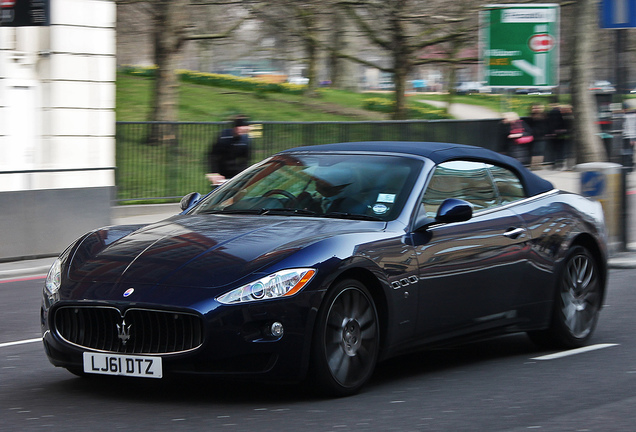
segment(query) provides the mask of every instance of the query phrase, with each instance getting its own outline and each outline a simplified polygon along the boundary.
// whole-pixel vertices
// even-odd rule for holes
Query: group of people
[[[532,106],[529,116],[523,119],[513,112],[505,112],[500,125],[500,152],[515,158],[525,165],[530,166],[542,165],[546,156],[554,161],[554,169],[566,169],[572,117],[572,110],[570,105],[551,104],[546,110],[541,104]],[[249,120],[246,116],[240,115],[233,119],[232,127],[223,130],[212,144],[208,153],[208,171],[206,175],[212,186],[217,186],[240,172],[249,166],[251,150],[249,134],[250,129]],[[636,121],[633,133],[636,140]]]
[[[546,110],[542,105],[533,105],[527,118],[521,119],[518,114],[511,112],[504,113],[500,133],[500,152],[515,158],[525,165],[530,166],[542,165],[547,156],[554,162],[553,169],[568,169],[567,165],[572,117],[572,109],[570,105],[551,104]]]
[[[500,125],[500,152],[515,158],[527,166],[541,166],[545,160],[553,161],[554,169],[567,169],[572,118],[572,109],[570,105],[558,104],[550,104],[546,110],[541,104],[532,106],[529,115],[522,120],[516,112],[505,112]],[[241,115],[234,118],[232,127],[222,131],[211,147],[208,156],[208,172],[206,176],[213,186],[217,186],[240,172],[249,166],[251,149],[249,134],[250,128],[248,118]],[[636,143],[636,113],[630,112],[631,116],[625,116],[626,129],[630,143]]]

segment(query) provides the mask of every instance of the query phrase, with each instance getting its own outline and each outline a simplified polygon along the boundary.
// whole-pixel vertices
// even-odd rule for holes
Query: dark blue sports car
[[[512,332],[526,332],[533,341],[546,346],[577,347],[585,344],[593,333],[605,295],[607,275],[607,252],[602,206],[578,195],[559,191],[512,159],[481,148],[452,144],[416,142],[358,142],[295,148],[281,152],[253,166],[204,197],[193,193],[182,199],[183,213],[151,225],[110,226],[88,233],[66,249],[52,266],[45,283],[41,319],[45,350],[51,362],[79,375],[97,374],[157,378],[177,373],[221,375],[285,381],[313,380],[317,386],[337,396],[355,393],[369,380],[377,362],[413,349]]]

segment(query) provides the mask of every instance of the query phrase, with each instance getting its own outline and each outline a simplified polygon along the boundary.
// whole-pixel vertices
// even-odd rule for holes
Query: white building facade
[[[116,7],[114,0],[50,0],[50,26],[7,27],[0,24],[0,260],[55,254],[83,232],[110,223],[110,207],[115,185],[115,77],[116,73],[115,44]]]

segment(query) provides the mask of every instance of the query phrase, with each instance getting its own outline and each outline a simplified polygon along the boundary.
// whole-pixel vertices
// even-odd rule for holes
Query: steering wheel
[[[266,197],[268,197],[274,195],[281,195],[287,198],[289,201],[286,203],[288,207],[297,207],[298,203],[297,199],[294,195],[287,191],[280,189],[273,189],[268,191],[261,196]]]

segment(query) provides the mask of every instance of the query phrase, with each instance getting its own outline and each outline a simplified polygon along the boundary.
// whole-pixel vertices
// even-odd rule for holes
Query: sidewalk
[[[112,225],[133,224],[147,224],[159,221],[174,215],[180,212],[179,204],[141,205],[112,207]],[[37,259],[0,263],[0,280],[4,279],[19,278],[45,275],[56,257],[46,257]],[[580,173],[573,171],[556,171],[545,169],[534,172],[538,175],[552,182],[556,188],[566,191],[579,193],[579,185]],[[636,269],[636,243],[631,243],[628,251],[616,253],[611,256],[609,262],[610,268],[631,269]],[[636,190],[636,171],[628,176],[628,190]]]
[[[173,204],[140,205],[122,206],[112,207],[112,225],[139,224],[147,224],[156,222],[177,214],[181,212],[178,202]],[[46,257],[37,259],[0,263],[0,279],[21,278],[25,277],[46,275],[51,265],[55,261],[56,257]]]

